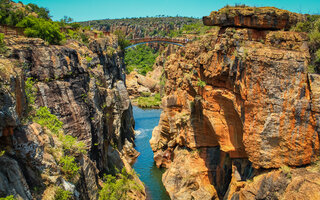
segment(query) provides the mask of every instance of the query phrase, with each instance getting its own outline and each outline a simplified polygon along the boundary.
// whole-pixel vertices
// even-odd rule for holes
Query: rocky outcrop
[[[125,85],[125,78],[122,52],[118,51],[111,55],[106,52],[108,47],[117,48],[117,42],[114,36],[96,40],[90,40],[88,47],[77,42],[71,41],[62,46],[48,46],[40,39],[14,38],[6,38],[7,46],[11,53],[8,58],[2,57],[0,61],[1,77],[0,102],[0,133],[1,149],[4,149],[5,155],[0,160],[9,160],[11,168],[7,169],[7,165],[0,165],[0,182],[6,184],[0,184],[0,196],[13,195],[27,199],[50,197],[55,187],[59,185],[73,194],[75,199],[98,199],[98,193],[102,186],[100,178],[105,173],[109,173],[116,167],[120,169],[124,167],[130,172],[131,168],[128,162],[133,163],[138,154],[134,148],[134,123],[131,104]],[[34,107],[46,107],[63,122],[63,129],[64,134],[73,136],[84,143],[87,153],[76,155],[76,161],[80,167],[79,176],[72,182],[65,181],[59,167],[59,159],[63,147],[60,138],[54,134],[50,134],[37,123],[26,123],[28,115],[28,109],[25,90],[25,80],[31,76],[35,82],[33,86],[37,92]],[[143,191],[131,191],[136,199],[145,199],[144,189]]]
[[[282,29],[289,30],[291,26],[295,25],[297,22],[306,20],[306,16],[273,7],[257,7],[237,6],[233,7],[227,6],[218,11],[214,11],[208,16],[203,17],[203,21],[205,25],[210,26],[233,27],[252,28],[257,29],[280,30]]]
[[[218,30],[213,30],[199,40],[188,45],[170,58],[165,64],[164,73],[166,77],[165,92],[162,102],[163,110],[158,127],[154,129],[150,143],[155,155],[156,165],[169,168],[163,176],[163,182],[171,197],[175,199],[193,199],[230,198],[226,193],[229,187],[234,191],[245,186],[245,181],[263,169],[279,168],[285,165],[298,167],[310,164],[319,157],[319,114],[317,110],[319,103],[317,84],[319,75],[307,73],[308,62],[310,58],[306,34],[302,33],[279,31],[272,31],[279,28],[266,26],[262,29],[254,26],[240,28],[228,27],[222,27]],[[200,182],[195,178],[187,177],[191,174],[197,174],[196,170],[204,176],[203,180],[210,179],[210,182]],[[198,161],[189,160],[190,154],[196,154]],[[205,191],[206,196],[196,197],[195,193]],[[264,13],[251,16],[258,19],[265,17]],[[180,155],[181,149],[188,151],[183,159]],[[282,24],[294,24],[295,17]],[[237,180],[232,187],[230,183],[233,178]],[[207,189],[214,185],[215,193]],[[218,24],[222,26],[235,26],[232,24]],[[211,18],[220,18],[219,13]],[[189,180],[192,184],[188,185],[185,179]],[[254,8],[242,8],[248,10]]]

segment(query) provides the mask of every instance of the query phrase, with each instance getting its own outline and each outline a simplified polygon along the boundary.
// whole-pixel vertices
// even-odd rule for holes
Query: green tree
[[[125,54],[125,63],[127,67],[127,73],[129,73],[134,70],[137,70],[139,74],[146,75],[147,72],[151,71],[154,63],[159,54],[159,53],[154,50],[148,46],[146,45],[138,45],[134,48],[128,49]]]
[[[120,46],[121,50],[123,50],[128,46],[130,45],[130,41],[126,39],[125,34],[120,30],[118,30],[113,33],[117,36],[118,40],[118,45]]]
[[[16,25],[20,27],[26,28],[25,31],[26,36],[31,37],[38,37],[43,39],[51,44],[60,44],[61,41],[65,38],[64,34],[60,32],[60,26],[55,22],[45,20],[45,19],[33,17],[34,16],[30,16],[25,18],[24,19]]]

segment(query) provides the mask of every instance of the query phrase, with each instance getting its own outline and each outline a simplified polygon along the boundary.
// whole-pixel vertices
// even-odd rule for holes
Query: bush
[[[118,45],[120,46],[121,50],[123,50],[130,45],[130,41],[125,38],[125,35],[122,31],[118,30],[113,33],[118,37]]]
[[[61,189],[63,188],[58,188],[55,194],[54,199],[55,200],[70,200],[71,198],[71,192]]]
[[[132,181],[133,173],[135,172],[129,173],[123,168],[121,172],[122,173],[117,173],[116,176],[109,175],[105,175],[104,180],[105,178],[105,181],[102,188],[99,193],[99,200],[114,200],[125,199],[129,199],[128,192],[131,190],[142,190],[141,186],[137,184],[133,179]]]
[[[35,116],[33,119],[33,121],[43,126],[47,127],[50,131],[54,133],[58,133],[60,129],[61,129],[63,124],[55,115],[51,114],[51,113],[47,107],[40,107],[40,108],[36,110]]]
[[[0,200],[16,200],[13,195],[9,195],[11,196],[8,196],[4,198],[0,198]]]
[[[198,78],[197,86],[202,87],[202,88],[206,86],[206,82],[201,80],[202,79]]]
[[[59,162],[62,168],[61,168],[63,172],[66,176],[68,179],[72,179],[77,175],[80,168],[76,162],[75,161],[75,157],[71,156],[68,156],[66,155],[61,158],[60,162]]]
[[[37,91],[35,87],[34,88],[35,81],[34,83],[33,78],[27,78],[27,80],[25,82],[25,91],[27,99],[28,105],[31,106],[35,104],[36,94]]]
[[[72,137],[71,135],[65,135],[61,134],[60,133],[59,138],[62,143],[62,146],[64,150],[69,152],[73,154],[86,153],[86,147],[84,143],[83,142],[79,142],[76,137]]]
[[[33,17],[34,16],[25,17],[22,21],[17,24],[18,27],[22,27],[26,29],[25,30],[24,32],[26,36],[31,37],[38,37],[43,39],[51,44],[60,44],[61,41],[65,39],[64,33],[63,35],[60,30],[60,26],[55,22],[45,20],[45,19]]]
[[[4,34],[2,33],[0,33],[0,54],[2,54],[6,53],[7,49],[6,45],[4,41]]]

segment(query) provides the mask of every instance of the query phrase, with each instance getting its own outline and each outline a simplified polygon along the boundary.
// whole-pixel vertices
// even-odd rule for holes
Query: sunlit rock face
[[[184,198],[181,193],[189,193],[187,199],[202,199],[192,195],[196,191],[203,190],[211,185],[215,187],[216,193],[210,193],[210,189],[206,190],[208,195],[203,199],[223,198],[234,173],[238,174],[238,181],[242,181],[255,175],[251,172],[264,168],[278,168],[284,165],[293,166],[302,166],[310,163],[315,160],[319,154],[319,109],[318,75],[307,73],[308,61],[310,57],[307,42],[307,35],[303,33],[280,31],[274,31],[282,28],[263,25],[237,25],[219,22],[208,24],[206,17],[203,22],[207,25],[218,25],[223,27],[214,30],[192,43],[183,48],[165,63],[165,73],[167,80],[165,86],[165,96],[162,101],[163,110],[159,124],[154,130],[150,143],[155,155],[156,165],[169,168],[163,176],[163,181],[171,197]],[[188,175],[181,175],[191,168],[197,172],[195,165],[201,168],[202,175],[208,177],[210,181],[205,184],[197,182],[198,186],[190,188],[183,180]],[[275,18],[280,16],[283,21],[281,27],[287,28],[297,22],[300,15],[275,9]],[[198,161],[189,161],[188,156],[179,156],[182,149],[188,151],[187,155],[193,152],[199,155]],[[261,8],[262,12],[250,17],[258,19],[269,18],[269,8]],[[221,18],[222,14],[213,12],[211,19]],[[181,171],[180,175],[173,175],[172,170]],[[288,13],[287,18],[279,12]],[[243,16],[241,12],[233,18]],[[219,149],[214,151],[207,151],[212,148]],[[178,185],[173,186],[173,178]],[[217,164],[212,165],[209,158]]]
[[[0,88],[0,146],[6,148],[4,156],[0,157],[0,163],[6,163],[0,166],[0,196],[12,195],[26,199],[41,199],[52,194],[52,188],[59,185],[66,190],[70,190],[75,197],[82,199],[98,199],[98,194],[102,184],[101,178],[104,173],[108,173],[114,168],[131,170],[131,165],[139,154],[134,148],[134,122],[130,100],[125,84],[123,52],[117,51],[111,55],[106,53],[108,46],[117,49],[117,39],[113,36],[102,38],[96,40],[90,39],[88,46],[73,41],[61,46],[48,45],[41,39],[18,37],[6,37],[5,41],[11,53],[9,58],[0,57],[0,64],[6,66],[7,71],[1,71]],[[62,129],[64,134],[72,136],[85,143],[87,152],[81,155],[74,156],[79,167],[79,177],[72,183],[66,181],[60,169],[61,164],[57,158],[61,157],[62,143],[57,134],[49,134],[47,129],[35,123],[25,123],[28,116],[25,88],[26,80],[29,76],[33,78],[36,91],[34,107],[46,106],[50,112],[58,117],[63,123]],[[145,199],[144,188],[138,177],[134,177],[135,181],[141,184],[142,190],[130,191],[130,195],[135,199]],[[33,188],[42,188],[37,190]]]

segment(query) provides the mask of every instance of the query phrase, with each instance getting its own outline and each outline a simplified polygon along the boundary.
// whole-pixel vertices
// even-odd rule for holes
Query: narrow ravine
[[[149,141],[152,135],[152,131],[155,126],[157,126],[160,118],[161,110],[159,109],[152,109],[144,110],[134,106],[133,109],[133,113],[135,121],[135,129],[137,133],[135,141],[137,151],[139,151],[140,155],[137,160],[133,167],[134,169],[140,176],[141,181],[143,181],[146,187],[148,199],[157,200],[169,200],[170,198],[167,194],[165,189],[162,183],[161,179],[163,172],[163,170],[157,168],[154,163],[153,156],[153,152],[150,146]]]

